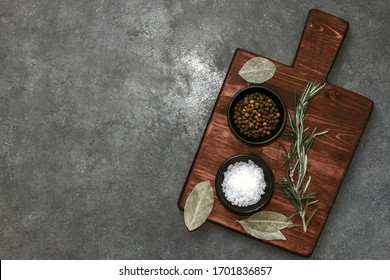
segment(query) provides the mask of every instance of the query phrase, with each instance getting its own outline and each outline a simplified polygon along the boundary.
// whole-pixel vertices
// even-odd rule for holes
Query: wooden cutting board
[[[355,93],[332,84],[327,83],[326,87],[309,104],[307,124],[313,127],[317,127],[319,131],[329,130],[329,133],[316,139],[309,153],[309,164],[308,175],[312,176],[310,191],[317,192],[318,205],[320,209],[312,220],[306,233],[299,227],[282,230],[287,240],[283,241],[263,241],[302,256],[311,256],[334,202],[370,115],[373,107],[372,101]],[[273,170],[276,182],[284,177],[281,143],[288,147],[292,139],[284,134],[274,141],[264,146],[251,146],[239,140],[231,131],[228,125],[227,116],[228,105],[232,97],[241,89],[250,85],[238,75],[239,69],[250,59],[260,55],[241,49],[237,49],[233,58],[192,165],[178,201],[178,207],[183,210],[186,199],[196,184],[209,179],[214,187],[217,170],[227,158],[240,153],[249,153],[263,158]],[[348,29],[348,22],[318,10],[310,10],[305,27],[293,65],[289,66],[273,61],[277,69],[275,75],[264,84],[279,93],[291,114],[294,107],[294,92],[300,94],[308,81],[320,81],[325,82]],[[236,221],[248,217],[231,213],[224,207],[215,195],[214,209],[207,220],[230,229],[248,235]],[[276,185],[274,193],[269,204],[263,210],[277,211],[289,217],[295,209],[285,195],[280,185]],[[293,221],[300,224],[300,219],[296,216]],[[290,131],[290,127],[287,123],[285,131]]]

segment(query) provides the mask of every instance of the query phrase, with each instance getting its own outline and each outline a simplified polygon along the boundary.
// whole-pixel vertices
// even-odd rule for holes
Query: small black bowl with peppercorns
[[[280,96],[272,89],[262,86],[249,86],[239,91],[232,99],[228,108],[228,120],[230,128],[237,137],[248,144],[256,145],[260,145],[268,143],[272,141],[280,135],[285,126],[287,114],[285,105]]]

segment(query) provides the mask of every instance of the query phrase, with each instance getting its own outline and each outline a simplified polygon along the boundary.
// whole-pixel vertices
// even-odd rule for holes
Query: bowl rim
[[[274,90],[266,86],[260,85],[252,85],[243,88],[236,93],[231,99],[228,106],[227,114],[228,124],[230,128],[234,135],[244,142],[253,145],[263,145],[268,143],[276,139],[283,131],[285,127],[287,118],[287,109],[285,104],[283,100],[279,94]],[[276,98],[278,103],[281,105],[281,111],[283,111],[283,118],[279,129],[275,133],[268,137],[264,140],[249,140],[243,137],[234,127],[235,124],[232,121],[232,115],[231,113],[233,105],[237,99],[243,92],[252,90],[253,89],[259,89],[267,91],[273,95],[272,99]]]
[[[230,211],[239,214],[250,214],[260,210],[268,204],[273,194],[275,185],[275,181],[273,172],[265,160],[255,155],[242,153],[243,154],[237,154],[227,159],[222,163],[217,172],[215,178],[215,187],[218,198],[222,205]],[[264,171],[264,178],[266,182],[266,186],[265,193],[261,197],[259,201],[255,204],[243,207],[232,205],[226,198],[223,192],[222,184],[224,177],[224,173],[229,165],[241,161],[248,162],[248,160],[251,160]]]

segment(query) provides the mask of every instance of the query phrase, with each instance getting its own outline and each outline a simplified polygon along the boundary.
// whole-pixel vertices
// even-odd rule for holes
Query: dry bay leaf
[[[274,231],[283,229],[287,227],[291,227],[294,223],[285,216],[279,213],[271,211],[262,211],[254,214],[247,219],[245,220],[240,221],[240,224],[244,223],[248,224],[257,229],[263,231],[274,232]]]
[[[205,181],[196,185],[188,197],[185,204],[184,209],[184,217],[185,223],[189,231],[193,231],[205,223],[213,208],[214,200],[214,194],[211,186],[210,181]]]
[[[246,232],[255,237],[260,239],[267,240],[286,240],[284,236],[280,231],[280,230],[285,228],[294,226],[293,222],[283,215],[279,213],[271,211],[262,211],[254,214],[247,219],[239,221],[240,225],[244,228]]]
[[[265,58],[261,57],[256,57],[247,61],[240,70],[239,74],[242,78],[248,82],[258,84],[263,83],[272,78],[276,70],[276,68],[274,64],[269,60]]]

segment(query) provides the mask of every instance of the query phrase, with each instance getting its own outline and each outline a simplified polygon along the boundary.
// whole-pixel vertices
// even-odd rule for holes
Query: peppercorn
[[[250,138],[258,138],[268,136],[275,130],[277,125],[280,121],[281,114],[279,109],[273,100],[265,95],[255,91],[254,93],[248,94],[241,100],[237,103],[233,109],[233,115],[234,123],[242,134]]]

